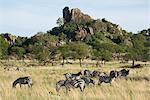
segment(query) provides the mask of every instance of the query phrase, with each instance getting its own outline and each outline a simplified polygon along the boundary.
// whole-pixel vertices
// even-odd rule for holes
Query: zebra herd
[[[109,83],[111,86],[112,81],[118,77],[125,77],[129,74],[129,70],[127,69],[123,69],[119,71],[113,70],[109,72],[109,74],[104,73],[106,72],[102,72],[95,70],[94,71],[86,70],[81,71],[75,74],[73,73],[65,73],[64,75],[66,79],[65,80],[61,80],[56,83],[56,90],[58,93],[60,89],[63,85],[66,89],[66,92],[70,91],[70,88],[81,88],[79,89],[83,92],[85,88],[86,85],[87,87],[90,83],[94,85],[95,85],[95,83],[93,79],[94,78],[98,78],[98,85],[101,85],[101,83]]]
[[[110,71],[109,74],[107,74],[104,72],[99,71],[95,70],[93,71],[87,70],[83,70],[75,74],[76,73],[65,73],[64,75],[66,79],[64,80],[59,80],[56,84],[56,91],[59,92],[60,88],[64,86],[66,89],[66,93],[72,88],[81,88],[79,89],[83,92],[86,86],[89,86],[87,85],[91,84],[95,85],[95,81],[92,79],[94,78],[98,79],[98,85],[101,85],[103,83],[109,83],[111,86],[112,81],[118,77],[125,77],[129,74],[129,70],[127,69],[123,69],[118,71],[114,70]],[[33,83],[32,78],[30,76],[26,76],[24,77],[20,77],[13,82],[12,87],[15,88],[17,84],[19,84],[21,88],[22,83],[23,85],[27,84],[29,86],[27,87],[32,87]]]

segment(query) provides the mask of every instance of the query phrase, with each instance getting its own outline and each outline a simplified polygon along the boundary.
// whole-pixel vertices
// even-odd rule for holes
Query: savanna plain
[[[89,60],[84,61],[82,67],[79,67],[79,65],[77,62],[73,62],[73,64],[66,64],[63,66],[59,65],[59,64],[52,66],[49,64],[42,66],[37,62],[32,60],[24,60],[26,61],[18,60],[1,60],[0,63],[0,100],[150,100],[150,62],[145,63],[141,62],[135,62],[145,67],[136,69],[126,68],[130,70],[129,75],[125,78],[117,78],[111,85],[104,83],[100,86],[97,85],[97,83],[98,79],[94,79],[96,83],[96,85],[92,85],[86,86],[84,92],[80,92],[79,88],[71,89],[71,90],[67,95],[65,89],[65,87],[61,88],[59,92],[56,92],[55,88],[56,82],[65,78],[63,74],[68,72],[75,73],[79,72],[79,71],[87,69],[93,71],[93,70],[97,70],[102,71],[108,73],[112,70],[118,70],[122,69],[121,66],[124,66],[131,65],[131,62],[127,63],[120,63],[115,61],[111,62],[108,62],[100,67],[95,67],[94,65],[95,61],[87,61]],[[34,85],[30,89],[29,87],[25,85],[20,88],[19,85],[15,88],[12,88],[12,84],[14,80],[22,76],[31,76],[33,80]],[[15,67],[17,66],[25,68],[25,71],[18,71],[12,70],[8,71],[3,68],[7,66]]]

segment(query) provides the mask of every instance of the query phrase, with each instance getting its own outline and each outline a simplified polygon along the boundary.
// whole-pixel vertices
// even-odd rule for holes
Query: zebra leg
[[[31,84],[28,84],[28,87],[31,88]]]
[[[110,81],[110,86],[112,86],[112,83]]]
[[[21,89],[21,83],[19,83],[20,87]]]
[[[70,90],[70,88],[68,87],[66,87],[66,93],[67,95]]]
[[[101,85],[102,83],[102,81],[100,81],[99,80],[98,85]]]
[[[80,86],[80,88],[81,92],[83,92],[85,88],[85,86],[81,86],[83,87]]]

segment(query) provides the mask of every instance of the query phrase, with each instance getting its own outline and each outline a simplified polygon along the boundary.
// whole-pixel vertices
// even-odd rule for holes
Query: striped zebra
[[[68,73],[64,74],[64,76],[65,76],[67,80],[71,80],[80,79],[80,75],[82,75],[82,73],[80,72],[76,73],[78,74]]]
[[[129,70],[127,69],[123,69],[119,71],[118,72],[118,76],[120,76],[127,77],[125,76],[129,75]]]
[[[89,85],[90,83],[94,85],[95,85],[95,84],[94,80],[88,77],[82,77],[80,78],[84,80],[86,85]]]
[[[98,78],[97,77],[99,78],[100,76],[104,76],[108,75],[104,72],[102,72],[95,70],[92,72],[92,77]]]
[[[82,75],[84,75],[86,77],[91,77],[92,76],[92,72],[89,70],[83,70],[81,71]]]
[[[111,71],[110,74],[111,75],[105,75],[99,76],[99,81],[98,85],[102,85],[100,84],[104,82],[105,83],[110,83],[111,86],[111,82],[117,77],[115,71]]]
[[[85,81],[82,79],[78,79],[76,80],[61,80],[56,83],[56,90],[58,93],[60,89],[63,85],[66,89],[66,93],[68,93],[69,90],[70,92],[70,88],[80,88],[80,89],[83,93],[85,86]]]
[[[20,77],[13,82],[12,87],[15,88],[18,83],[20,86],[20,88],[22,84],[25,84],[23,85],[28,84],[28,87],[32,87],[33,84],[32,79],[30,76],[25,76],[27,77]]]

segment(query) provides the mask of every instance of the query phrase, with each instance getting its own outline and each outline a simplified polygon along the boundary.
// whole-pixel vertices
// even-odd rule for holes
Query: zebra
[[[78,74],[68,73],[64,74],[64,76],[65,76],[67,80],[71,80],[80,79],[80,75],[82,75],[82,73],[80,72],[76,73]]]
[[[63,85],[66,89],[66,93],[68,93],[69,90],[70,92],[70,88],[80,88],[80,91],[83,92],[85,87],[85,81],[82,79],[77,79],[75,80],[61,80],[56,83],[56,90],[58,93],[60,89]]]
[[[32,87],[33,84],[32,79],[30,76],[26,76],[24,77],[20,77],[13,82],[12,87],[15,88],[16,88],[16,85],[19,84],[21,88],[22,83],[23,84],[28,84],[28,87]]]
[[[95,84],[94,80],[88,77],[82,77],[80,78],[84,80],[86,85],[89,85],[90,83],[94,85],[95,85]]]
[[[111,86],[111,82],[117,77],[115,71],[111,71],[110,74],[111,75],[105,75],[99,76],[99,81],[98,85],[102,85],[100,84],[104,82],[105,83],[110,83]]]
[[[67,80],[61,80],[57,82],[56,85],[56,91],[59,92],[60,88],[63,86],[65,86],[65,81]]]
[[[83,70],[81,71],[82,75],[83,75],[87,77],[91,77],[92,76],[92,72],[89,70]]]
[[[129,75],[129,70],[127,69],[123,69],[118,72],[118,76],[120,76],[127,77],[125,76]]]
[[[102,72],[94,70],[92,73],[92,77],[95,77],[96,78],[100,76],[104,76],[108,75],[104,72]]]

